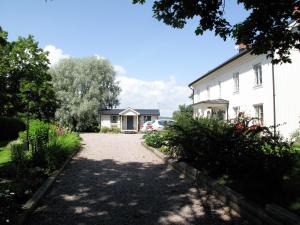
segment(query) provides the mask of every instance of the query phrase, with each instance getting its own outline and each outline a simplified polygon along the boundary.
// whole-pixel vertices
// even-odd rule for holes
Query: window
[[[117,123],[118,117],[119,116],[113,115],[111,115],[111,123]]]
[[[257,104],[259,105],[254,105],[255,115],[255,116],[258,121],[257,120],[258,124],[263,125],[264,116],[263,113],[263,105],[261,104]]]
[[[262,84],[262,69],[261,64],[258,64],[254,66],[255,78],[255,86],[261,86]]]
[[[222,86],[222,82],[220,81],[218,82],[219,86],[219,97],[221,100],[222,96],[222,88],[221,90]]]
[[[196,95],[197,95],[196,100],[197,98],[196,102],[199,102],[200,100],[200,90],[197,90]]]
[[[239,91],[239,73],[234,73],[233,75],[234,89],[234,93],[240,92]]]
[[[144,122],[146,122],[151,121],[151,116],[144,116]]]
[[[210,99],[210,88],[211,87],[207,86],[207,99]]]
[[[233,107],[234,115],[237,120],[238,116],[239,118],[240,108],[238,105],[237,107]]]

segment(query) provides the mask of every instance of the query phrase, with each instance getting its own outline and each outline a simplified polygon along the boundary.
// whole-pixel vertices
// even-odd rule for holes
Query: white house
[[[101,112],[101,127],[106,127],[110,128],[115,127],[119,128],[123,132],[138,132],[141,125],[148,121],[152,121],[158,119],[160,113],[158,109],[135,109],[128,107],[130,108],[124,109],[115,109],[105,110]]]
[[[236,118],[241,111],[247,116],[257,118],[257,122],[259,122],[266,126],[280,125],[277,129],[284,137],[289,138],[292,132],[299,128],[300,116],[300,54],[299,50],[293,50],[291,53],[292,64],[271,65],[271,59],[267,59],[266,55],[251,55],[249,51],[244,50],[189,84],[189,86],[193,91],[193,102],[194,116],[201,116],[208,117],[213,116],[228,120]]]

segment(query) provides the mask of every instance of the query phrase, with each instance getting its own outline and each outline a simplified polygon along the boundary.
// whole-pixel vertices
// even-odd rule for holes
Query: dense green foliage
[[[80,146],[80,140],[78,135],[74,133],[65,132],[61,132],[61,129],[53,125],[44,122],[39,120],[31,120],[29,126],[30,157],[29,158],[31,166],[38,166],[42,168],[46,169],[50,171],[57,168],[74,151]],[[26,131],[20,133],[20,139],[22,143],[26,143]]]
[[[8,163],[11,161],[11,152],[9,147],[9,143],[6,141],[4,142],[0,142],[0,168],[1,166],[2,165]]]
[[[63,59],[56,65],[51,68],[50,72],[52,76],[54,88],[61,105],[56,113],[56,117],[61,126],[69,128],[76,131],[93,131],[98,129],[99,119],[100,119],[99,114],[100,110],[113,107],[118,105],[118,94],[120,93],[120,89],[115,80],[115,73],[111,64],[107,60],[99,59],[95,57],[90,57],[88,58],[77,58]]]
[[[16,167],[16,172],[17,176],[22,173],[26,166],[27,161],[26,154],[27,147],[25,143],[13,143],[10,145],[11,155],[11,159],[14,163]]]
[[[20,209],[22,204],[32,195],[43,182],[47,176],[55,170],[59,169],[69,156],[75,152],[80,147],[80,139],[77,134],[68,132],[54,125],[51,125],[38,120],[31,120],[29,132],[30,147],[29,151],[27,150],[26,139],[26,132],[20,132],[20,139],[9,144],[4,148],[0,148],[0,156],[2,152],[9,153],[10,160],[7,160],[0,165],[0,178],[10,182],[0,182],[0,224],[6,224],[9,219],[13,225],[15,223],[17,218],[15,215]],[[6,142],[1,145],[4,146]]]
[[[266,199],[274,196],[282,186],[284,176],[289,175],[294,167],[295,159],[296,155],[291,144],[284,141],[278,136],[274,136],[272,132],[266,127],[254,126],[249,126],[249,120],[242,120],[234,124],[224,122],[219,120],[203,118],[187,118],[176,122],[173,126],[168,127],[163,133],[158,133],[150,134],[145,136],[145,143],[156,148],[162,148],[164,152],[182,159],[189,162],[198,169],[204,170],[211,176],[216,178],[226,176],[230,182],[234,183],[235,188],[246,194],[251,193],[255,190],[265,194]]]
[[[150,146],[155,148],[159,148],[163,146],[164,142],[164,137],[162,132],[149,132],[147,133],[143,136],[146,144]]]
[[[25,123],[21,120],[17,118],[1,117],[0,118],[0,133],[1,133],[0,137],[0,141],[11,140],[13,140],[18,138],[18,134],[20,131],[24,131],[26,128],[26,127]]]
[[[80,145],[80,141],[79,136],[73,133],[67,133],[67,134],[60,136],[58,136],[49,141],[49,142],[46,149],[46,154],[47,166],[50,171],[52,171],[59,168],[62,164],[67,158],[70,155],[74,152],[74,150],[78,149]]]
[[[102,127],[100,131],[102,133],[120,133],[121,132],[120,128],[116,127],[108,128],[110,127]]]
[[[299,26],[292,29],[287,28],[293,20],[300,22],[300,0],[286,0],[282,1],[278,0],[259,1],[255,0],[237,0],[236,2],[243,5],[245,10],[247,10],[247,16],[242,22],[235,24],[231,24],[226,16],[227,15],[234,12],[228,12],[226,6],[226,1],[222,0],[168,0],[156,0],[153,4],[153,12],[156,19],[175,28],[183,28],[189,20],[197,19],[199,22],[195,31],[196,35],[202,35],[206,31],[214,31],[215,35],[219,36],[225,40],[229,37],[233,37],[237,43],[242,42],[249,46],[253,53],[258,54],[267,54],[272,57],[276,53],[280,57],[272,61],[275,63],[290,61],[289,55],[292,48],[300,49],[300,43]],[[135,3],[139,3],[143,4],[147,0],[131,0]]]
[[[193,117],[193,109],[191,105],[179,105],[179,109],[177,111],[173,112],[173,119],[176,121],[182,121],[182,122],[186,120],[188,120],[188,119]]]
[[[49,62],[47,58],[47,54],[42,49],[38,47],[38,43],[33,39],[33,35],[26,38],[20,37],[15,41],[9,42],[7,39],[7,33],[3,31],[0,26],[0,82],[0,116],[15,116],[19,114],[25,114],[30,113],[31,117],[48,120],[53,118],[57,107],[57,103],[51,82],[51,77],[48,73],[48,68]]]

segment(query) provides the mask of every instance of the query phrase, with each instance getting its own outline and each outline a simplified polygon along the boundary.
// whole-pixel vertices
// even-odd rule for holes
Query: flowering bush
[[[252,125],[251,120],[243,118],[235,123],[227,123],[219,120],[203,118],[190,119],[183,122],[178,122],[168,128],[162,142],[166,144],[168,148],[174,150],[178,156],[190,162],[197,168],[206,170],[211,176],[215,177],[228,176],[231,180],[237,184],[238,188],[247,192],[248,189],[256,189],[256,191],[262,191],[268,195],[272,195],[272,191],[276,191],[282,185],[283,176],[289,173],[293,166],[295,155],[292,146],[288,143],[282,140],[280,136],[275,135],[266,127],[256,125]]]

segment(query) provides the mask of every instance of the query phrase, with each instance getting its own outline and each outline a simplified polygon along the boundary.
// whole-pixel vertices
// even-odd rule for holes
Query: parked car
[[[163,130],[166,126],[174,124],[175,121],[170,119],[157,119],[159,120],[155,120],[152,124],[152,130],[155,131],[159,131]]]
[[[151,131],[152,129],[152,123],[155,121],[148,121],[146,122],[140,126],[140,131],[143,132]]]

